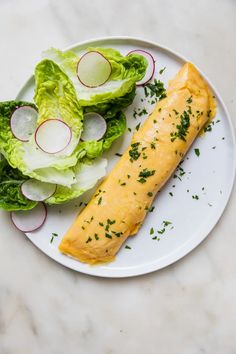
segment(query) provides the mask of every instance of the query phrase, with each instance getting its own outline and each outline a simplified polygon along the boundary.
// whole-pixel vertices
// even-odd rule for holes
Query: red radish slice
[[[144,76],[141,80],[136,83],[137,86],[139,86],[143,85],[152,79],[153,76],[155,71],[155,61],[153,57],[149,52],[142,50],[136,49],[138,50],[133,50],[126,55],[137,54],[141,55],[147,60],[148,64],[145,75]]]
[[[81,135],[81,139],[84,141],[88,141],[95,140],[97,141],[101,139],[105,134],[107,129],[107,125],[105,120],[102,116],[95,112],[89,112],[84,115],[83,130],[82,134]]]
[[[43,203],[39,203],[34,209],[25,211],[21,210],[19,211],[15,211],[11,212],[11,218],[13,223],[20,231],[27,232],[31,232],[36,230],[40,228],[44,223],[46,219],[47,214],[47,210],[45,204]]]
[[[43,201],[50,197],[55,193],[56,189],[56,185],[44,182],[34,179],[27,179],[21,186],[21,191],[24,196],[28,199],[34,201]]]
[[[91,51],[84,54],[81,58],[78,63],[77,70],[77,74],[78,78],[82,84],[86,86],[91,88],[100,86],[104,84],[109,78],[112,72],[112,68],[110,62],[100,53],[96,51]]]
[[[12,133],[17,139],[22,141],[25,142],[29,141],[30,137],[35,131],[37,126],[37,122],[38,114],[37,110],[30,106],[21,106],[14,110],[11,117],[10,122],[11,129]]]
[[[54,154],[59,152],[65,149],[69,144],[71,140],[72,134],[70,127],[66,123],[59,119],[49,119],[40,124],[35,133],[35,139],[36,143],[42,151],[47,153]]]

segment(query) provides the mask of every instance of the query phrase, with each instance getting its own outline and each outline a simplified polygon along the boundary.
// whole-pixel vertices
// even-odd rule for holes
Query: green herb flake
[[[192,96],[191,96],[185,101],[190,104],[192,103]]]
[[[140,117],[144,115],[148,114],[147,110],[146,109],[146,108],[141,109],[143,110],[138,109],[141,110],[136,114]]]
[[[140,143],[141,142],[137,142],[132,144],[131,145],[131,149],[129,151],[130,161],[133,162],[133,161],[138,159],[139,158],[141,153],[138,150]]]
[[[140,130],[139,129],[141,124],[141,122],[135,127],[136,131]]]
[[[184,141],[186,141],[186,139],[185,138],[188,132],[188,129],[190,125],[190,120],[189,113],[186,111],[184,111],[182,115],[180,117],[180,124],[178,124],[176,125],[177,131],[175,132],[171,132],[170,134],[171,138],[171,142],[175,141],[176,138],[178,138]]]
[[[112,239],[112,235],[111,235],[107,233],[105,233],[105,237],[111,239]]]
[[[102,201],[102,197],[101,196],[98,200],[98,203],[96,204],[100,205]]]
[[[175,109],[173,109],[173,112],[177,115],[180,113]]]
[[[166,97],[166,90],[164,86],[164,83],[159,80],[154,79],[154,82],[152,83],[147,83],[144,87],[145,96],[148,97],[155,97],[156,101],[158,99],[160,100]]]
[[[150,198],[151,196],[152,198],[153,194],[152,192],[148,192],[147,194]]]
[[[92,240],[93,239],[89,236],[86,242],[87,243],[91,242]]]
[[[151,149],[156,149],[156,145],[153,141],[150,145],[151,147]]]
[[[149,213],[150,212],[153,212],[155,208],[155,206],[151,206],[151,207],[147,209]]]
[[[145,178],[141,178],[137,180],[138,182],[142,183],[142,184],[146,182],[146,179]]]
[[[164,68],[162,68],[159,72],[160,75],[162,75],[166,68],[165,66]]]
[[[199,200],[199,196],[197,195],[192,195],[192,199]]]
[[[199,157],[200,155],[200,150],[197,148],[194,149],[195,154]]]
[[[126,244],[125,249],[129,249],[130,251],[131,247],[127,245]]]
[[[157,231],[158,233],[159,234],[163,234],[165,232],[165,228],[162,229]]]
[[[58,237],[58,234],[53,232],[50,240],[50,243],[53,243],[55,237]]]
[[[122,157],[122,154],[118,153],[115,153],[116,156],[121,157]]]
[[[150,235],[154,234],[154,231],[153,226],[150,230]]]
[[[145,178],[145,179],[149,177],[154,175],[156,171],[154,170],[149,170],[147,168],[143,169],[139,174],[139,177]]]
[[[164,221],[161,223],[165,226],[163,227],[167,227],[167,226],[172,224],[172,222],[168,221]]]

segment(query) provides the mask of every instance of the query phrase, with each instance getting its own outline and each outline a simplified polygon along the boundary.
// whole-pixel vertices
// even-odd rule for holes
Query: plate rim
[[[208,222],[207,226],[199,233],[197,237],[191,239],[181,246],[179,248],[178,254],[177,252],[178,248],[162,261],[161,265],[158,264],[158,260],[149,264],[140,266],[130,267],[127,269],[113,269],[115,268],[106,269],[91,267],[87,269],[82,269],[78,270],[75,266],[63,263],[52,255],[48,254],[38,246],[30,236],[26,232],[25,234],[36,247],[49,258],[52,259],[61,265],[77,272],[92,276],[107,278],[124,278],[137,276],[151,273],[169,266],[178,261],[187,255],[203,242],[212,231],[222,217],[230,198],[234,185],[236,170],[236,144],[235,133],[230,114],[223,100],[221,95],[212,82],[197,65],[194,64],[199,71],[201,75],[209,85],[215,94],[225,113],[229,126],[232,138],[233,152],[231,178],[221,207],[215,212],[213,222]],[[87,45],[91,45],[91,43],[114,41],[119,42],[125,41],[142,43],[146,46],[151,46],[175,56],[177,58],[181,61],[185,61],[186,62],[191,61],[179,52],[157,42],[148,40],[140,37],[126,36],[107,36],[103,37],[97,37],[75,43],[64,48],[63,51],[70,50]],[[20,97],[25,89],[30,83],[33,78],[33,74],[22,86],[17,95],[16,100],[20,99]]]

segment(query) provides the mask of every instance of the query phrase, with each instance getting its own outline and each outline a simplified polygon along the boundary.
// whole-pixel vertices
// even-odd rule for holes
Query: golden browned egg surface
[[[192,63],[186,63],[170,83],[167,92],[167,97],[160,101],[139,130],[134,134],[130,145],[113,169],[100,185],[89,203],[76,219],[65,235],[59,247],[60,251],[77,259],[82,262],[93,264],[113,261],[116,254],[128,236],[134,235],[142,224],[156,194],[167,181],[172,174],[198,134],[201,129],[211,117],[215,115],[215,103],[208,86]]]

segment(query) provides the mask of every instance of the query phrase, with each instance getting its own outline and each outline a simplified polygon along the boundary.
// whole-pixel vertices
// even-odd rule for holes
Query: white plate
[[[198,137],[181,166],[186,173],[180,178],[172,178],[159,194],[154,203],[155,210],[147,216],[144,224],[136,236],[129,238],[118,254],[115,261],[107,265],[97,266],[86,265],[59,253],[57,247],[63,235],[71,224],[80,209],[78,206],[80,202],[88,200],[90,192],[83,197],[66,205],[49,207],[47,221],[41,229],[33,233],[27,233],[28,238],[42,251],[50,257],[63,265],[80,272],[96,276],[111,277],[123,277],[134,276],[150,272],[167,266],[181,258],[192,250],[207,236],[219,219],[228,201],[233,184],[235,172],[235,142],[233,128],[226,108],[219,95],[209,82],[217,99],[218,107],[215,122],[220,121],[214,125],[212,131],[207,133],[203,136]],[[169,79],[173,78],[186,59],[170,50],[154,43],[139,39],[123,37],[97,39],[81,43],[66,49],[72,49],[79,54],[86,50],[90,46],[112,47],[118,49],[124,55],[134,49],[145,49],[152,53],[156,61],[156,77],[167,85]],[[154,107],[140,100],[144,95],[143,88],[138,88],[138,92],[132,106],[126,110],[128,126],[133,129],[143,119],[139,118],[133,119],[133,113],[134,109],[145,107],[151,112]],[[130,142],[131,134],[127,131],[126,135],[117,141],[107,155],[109,159],[109,170],[115,164],[118,158],[115,153],[122,153]],[[16,99],[32,100],[34,92],[34,79],[30,78],[18,95]],[[167,220],[172,222],[163,234],[157,234],[160,240],[151,240],[154,235],[150,235],[150,228],[162,230],[162,220]],[[194,151],[195,147],[201,149],[199,158]],[[58,234],[50,244],[51,237],[53,232]],[[164,67],[167,67],[160,77],[159,70]],[[198,200],[191,198],[196,195],[200,196]],[[132,249],[124,248],[127,243]],[[169,193],[173,193],[172,197]]]

